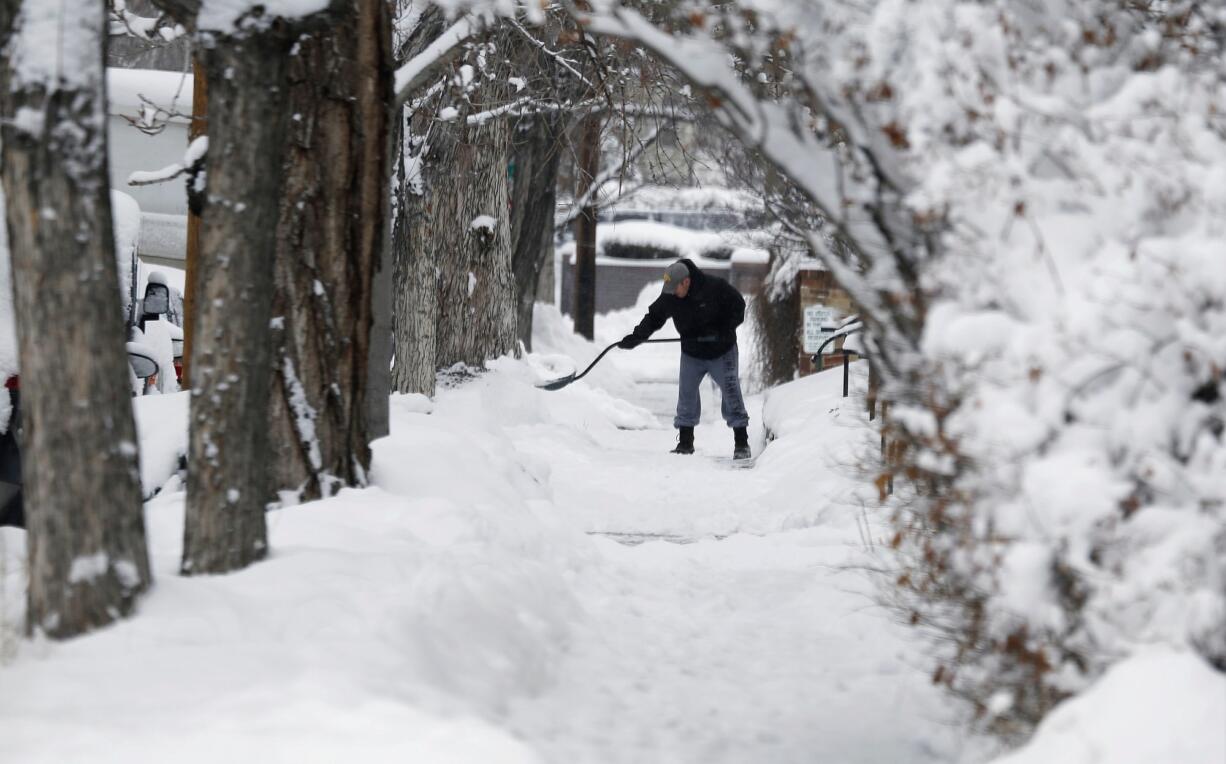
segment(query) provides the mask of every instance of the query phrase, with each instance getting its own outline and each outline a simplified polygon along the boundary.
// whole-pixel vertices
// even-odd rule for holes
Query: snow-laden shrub
[[[1009,739],[1027,733],[1051,708],[1144,644],[1165,643],[1196,651],[1219,670],[1226,670],[1226,450],[1223,438],[1222,374],[1226,357],[1226,90],[1216,64],[1226,14],[1205,4],[1097,2],[884,2],[877,3],[859,39],[862,56],[843,73],[908,152],[911,175],[924,180],[909,199],[915,215],[948,223],[944,254],[925,271],[928,306],[921,351],[926,392],[891,410],[883,481],[897,475],[895,546],[900,567],[889,597],[908,619],[935,634],[935,680],[970,701],[982,726]]]

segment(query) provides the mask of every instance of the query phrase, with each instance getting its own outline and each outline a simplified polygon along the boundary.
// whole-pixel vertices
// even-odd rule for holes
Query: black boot
[[[677,446],[673,449],[671,453],[680,454],[694,454],[694,427],[678,427],[679,437]]]
[[[734,428],[734,450],[733,459],[747,459],[751,458],[751,452],[748,440],[747,428],[743,427]]]

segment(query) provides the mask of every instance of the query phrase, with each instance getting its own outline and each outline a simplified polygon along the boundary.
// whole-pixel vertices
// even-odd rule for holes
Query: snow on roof
[[[766,250],[754,248],[743,247],[735,249],[731,257],[731,261],[735,263],[764,265],[769,264],[770,258],[770,253]]]
[[[602,248],[611,243],[618,243],[630,245],[649,246],[678,251],[683,257],[688,253],[696,253],[700,250],[720,245],[723,239],[716,233],[689,230],[666,224],[650,221],[622,221],[597,225],[597,247]]]

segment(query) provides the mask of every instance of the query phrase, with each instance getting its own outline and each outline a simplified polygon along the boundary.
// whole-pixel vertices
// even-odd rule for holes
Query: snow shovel
[[[587,375],[607,353],[619,345],[617,341],[604,349],[589,366],[580,373],[573,373],[546,383],[536,385],[541,389],[555,391],[563,388]],[[674,343],[681,342],[681,338],[667,338],[665,339],[650,339],[643,341],[647,343]]]

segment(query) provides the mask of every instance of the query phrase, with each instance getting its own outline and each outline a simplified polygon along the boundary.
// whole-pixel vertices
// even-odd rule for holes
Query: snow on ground
[[[848,501],[853,489],[835,467],[861,432],[837,422],[854,417],[859,404],[842,402],[830,375],[801,382],[822,412],[810,430],[774,440],[751,471],[729,468],[731,438],[721,423],[703,422],[696,457],[671,456],[671,424],[634,401],[660,409],[662,395],[635,396],[635,356],[626,352],[604,377],[631,401],[584,381],[554,393],[536,389],[548,353],[521,361],[501,360],[485,375],[427,401],[419,395],[392,398],[392,435],[375,443],[372,487],[269,514],[272,558],[237,574],[189,579],[177,576],[184,496],[176,476],[145,506],[157,583],[135,618],[70,643],[23,642],[0,671],[0,761],[283,761],[660,762],[946,761],[954,750],[937,695],[918,670],[901,632],[870,602],[866,578],[846,567],[863,561],[861,513]],[[178,394],[139,401],[145,478],[166,473],[186,397]],[[18,617],[23,587],[19,532],[5,529],[4,605],[10,627]],[[566,353],[591,358],[599,345],[568,342]],[[550,349],[546,320],[536,346]],[[827,442],[812,437],[820,426],[830,429]]]
[[[947,699],[928,682],[913,637],[874,604],[869,575],[883,534],[849,465],[872,443],[862,424],[862,397],[841,398],[841,371],[810,377],[750,398],[756,465],[748,471],[730,466],[731,439],[713,399],[697,432],[698,455],[671,456],[670,385],[659,378],[667,349],[616,351],[600,374],[553,393],[534,387],[564,364],[583,364],[636,320],[631,312],[600,317],[597,344],[569,337],[562,317],[545,312],[534,340],[540,354],[496,361],[489,372],[435,397],[393,396],[391,435],[375,443],[372,487],[269,513],[272,558],[234,575],[193,578],[178,577],[184,494],[174,470],[186,420],[187,395],[143,397],[137,404],[144,481],[164,487],[145,507],[156,581],[136,617],[86,637],[60,644],[15,639],[25,589],[21,531],[0,530],[0,762],[360,761],[501,762],[980,762],[983,747],[958,741]],[[1221,717],[1221,675],[1183,654],[1133,658],[1052,716],[1031,745],[1007,762],[1173,761],[1209,763],[1218,751],[1203,722]],[[852,388],[863,390],[864,369],[855,365]]]
[[[180,457],[186,455],[188,440],[188,412],[190,392],[185,391],[163,395],[153,394],[133,398],[134,413],[140,447],[140,466],[143,495],[147,499],[163,488],[178,469]]]
[[[1226,677],[1190,652],[1158,648],[1143,651],[1115,665],[1085,693],[1056,708],[1043,722],[1031,742],[1019,751],[996,760],[993,764],[1152,764],[1159,762],[1186,764],[1217,764],[1226,761]]]

